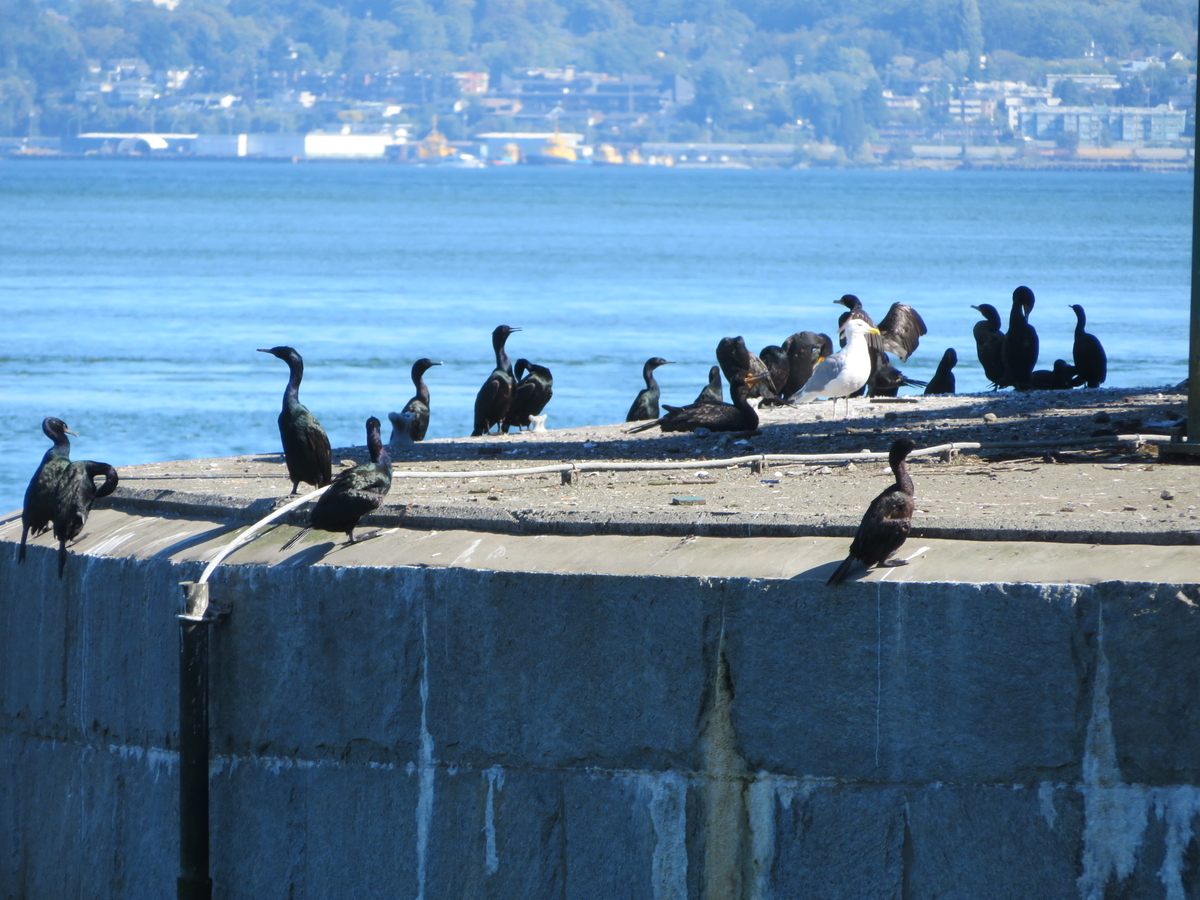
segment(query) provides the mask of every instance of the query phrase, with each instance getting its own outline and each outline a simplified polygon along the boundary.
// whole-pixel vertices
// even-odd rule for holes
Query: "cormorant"
[[[492,333],[492,341],[496,363],[494,370],[480,389],[475,400],[473,436],[480,436],[489,432],[492,425],[501,426],[511,406],[515,387],[515,381],[512,368],[505,351],[505,343],[509,335],[522,329],[500,324]]]
[[[879,336],[872,344],[882,350],[898,357],[903,363],[913,353],[919,344],[919,338],[927,333],[926,326],[918,312],[909,305],[897,302],[892,304],[883,320],[878,326],[865,311],[858,297],[848,293],[834,303],[846,306],[848,311],[839,317],[839,330],[853,313],[860,313],[871,326],[879,328]]]
[[[1039,344],[1036,330],[1028,323],[1028,317],[1034,306],[1035,299],[1032,291],[1027,286],[1020,286],[1014,290],[1008,330],[1004,338],[1003,353],[1006,381],[1018,390],[1024,390],[1030,388],[1030,377],[1038,358]]]
[[[985,303],[971,306],[984,316],[984,320],[974,323],[973,332],[976,343],[978,357],[987,378],[991,382],[993,390],[1011,385],[1006,376],[1004,357],[1004,344],[1005,334],[1001,329],[1002,323],[1001,316],[994,306]]]
[[[876,365],[868,381],[867,396],[879,396],[896,397],[900,387],[918,387],[923,388],[927,387],[927,382],[910,378],[895,367],[887,353],[879,351]]]
[[[391,412],[387,416],[392,425],[392,431],[387,444],[389,451],[398,452],[405,448],[413,447],[412,430],[414,418],[413,413],[406,411],[401,413]]]
[[[22,532],[17,562],[24,562],[27,534],[41,535],[53,524],[53,535],[59,541],[58,574],[62,578],[66,560],[66,544],[81,534],[95,499],[111,494],[118,485],[118,473],[110,464],[88,460],[72,462],[69,457],[70,445],[66,435],[74,434],[61,419],[47,416],[42,423],[43,433],[53,441],[53,446],[46,452],[25,493],[22,515]],[[104,483],[97,489],[94,478],[104,475]]]
[[[1036,370],[1031,373],[1028,382],[1028,388],[1035,390],[1063,390],[1072,388],[1080,382],[1075,381],[1077,371],[1075,367],[1067,364],[1065,360],[1056,359],[1052,370]]]
[[[926,395],[938,395],[955,394],[956,384],[953,369],[958,360],[955,348],[948,348],[945,352],[932,379],[927,384],[924,393]]]
[[[775,391],[771,398],[764,401],[777,406],[786,396],[781,392],[790,374],[790,362],[787,351],[783,347],[776,345],[768,345],[760,351],[759,357],[766,367],[771,379],[771,384]]]
[[[1075,385],[1084,384],[1092,388],[1098,387],[1106,380],[1107,364],[1106,353],[1097,337],[1085,331],[1086,319],[1084,308],[1077,303],[1070,306],[1076,314],[1077,322],[1074,334],[1073,355],[1076,372]]]
[[[711,366],[709,372],[709,382],[697,397],[693,404],[712,403],[720,404],[724,403],[723,392],[723,385],[720,366]]]
[[[406,404],[401,411],[414,414],[410,426],[410,434],[413,441],[420,441],[424,439],[428,427],[430,415],[430,394],[423,378],[424,373],[433,366],[441,366],[442,362],[435,362],[427,358],[421,358],[412,364],[411,377],[417,392]]]
[[[674,363],[659,357],[653,357],[646,360],[642,372],[646,387],[638,393],[627,414],[625,422],[641,421],[658,418],[659,414],[660,388],[653,374],[654,370],[660,366]]]
[[[868,335],[878,334],[878,329],[871,326],[864,319],[850,315],[844,326],[847,342],[843,349],[822,359],[815,367],[812,375],[802,389],[792,397],[790,402],[794,405],[811,401],[821,397],[833,398],[836,412],[836,400],[843,397],[847,398],[847,415],[849,415],[849,397],[865,385],[871,373],[870,350],[867,341]]]
[[[789,363],[789,374],[780,391],[781,396],[787,398],[802,389],[811,376],[814,368],[821,359],[833,354],[831,338],[826,334],[803,331],[789,336],[781,345],[788,355]]]
[[[752,374],[743,371],[735,374],[730,386],[733,404],[719,403],[696,403],[682,407],[664,405],[667,413],[655,421],[645,423],[631,429],[627,433],[636,433],[658,426],[664,431],[694,431],[701,427],[711,431],[753,431],[758,428],[759,418],[757,412],[750,404],[748,398],[755,385],[769,378],[766,373]]]
[[[392,476],[391,461],[381,439],[379,420],[372,416],[366,422],[367,445],[370,461],[339,472],[329,488],[318,500],[311,512],[309,525],[284,545],[284,550],[312,529],[346,533],[349,543],[355,543],[353,532],[361,518],[380,507],[390,488]]]
[[[722,338],[716,349],[716,358],[726,380],[732,385],[734,376],[739,372],[747,372],[751,374],[768,374],[767,367],[759,357],[749,351],[742,336]],[[774,386],[769,379],[757,380],[752,395],[765,399],[775,395]]]
[[[531,418],[540,414],[552,396],[553,377],[550,371],[547,367],[532,363],[522,358],[516,362],[515,377],[519,379],[515,387],[513,400],[502,427],[507,434],[509,427],[529,428],[532,424]]]
[[[267,349],[259,348],[258,352],[269,353],[286,362],[289,368],[289,380],[284,393],[282,409],[277,421],[283,446],[286,467],[293,484],[292,494],[297,494],[299,483],[304,482],[319,488],[331,482],[331,447],[326,433],[317,420],[298,399],[298,391],[303,375],[303,360],[296,350],[286,345]]]
[[[870,504],[861,521],[846,558],[828,579],[827,585],[837,585],[847,577],[855,561],[861,562],[868,567],[906,565],[906,560],[888,560],[904,543],[911,530],[911,518],[914,508],[914,487],[905,462],[907,456],[917,446],[911,438],[900,438],[893,443],[889,452],[889,463],[897,481],[878,495]]]

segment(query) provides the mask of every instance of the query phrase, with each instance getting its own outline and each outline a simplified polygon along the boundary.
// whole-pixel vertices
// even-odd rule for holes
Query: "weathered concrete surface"
[[[213,870],[217,897],[731,898],[1200,897],[1200,656],[1200,547],[912,540],[906,549],[931,548],[912,562],[830,590],[822,583],[846,549],[845,537],[761,538],[619,534],[589,537],[389,528],[351,548],[317,534],[280,553],[290,524],[237,551],[213,578],[213,594],[234,611],[212,630]],[[246,523],[97,509],[58,580],[52,541],[35,540],[24,567],[14,564],[18,523],[0,522],[0,802],[0,898],[170,896],[177,868],[177,582],[197,577],[204,559]]]

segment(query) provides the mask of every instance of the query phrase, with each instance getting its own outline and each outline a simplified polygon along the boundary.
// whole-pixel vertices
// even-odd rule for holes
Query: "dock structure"
[[[189,870],[178,896],[251,897],[735,898],[856,897],[1178,898],[1194,892],[1200,821],[1200,468],[1159,462],[1162,434],[1089,435],[1102,408],[1144,426],[1186,401],[1179,393],[1096,391],[1007,398],[953,397],[866,406],[848,424],[767,412],[761,435],[627,437],[621,427],[424,443],[397,466],[388,504],[361,524],[356,545],[318,531],[283,549],[305,522],[303,506],[232,552],[208,577],[210,611],[184,610],[180,582],[195,582],[213,555],[276,507],[290,487],[276,454],[122,469],[122,487],[97,506],[59,581],[52,542],[38,538],[18,567],[19,515],[0,518],[0,747],[0,816],[14,844],[0,859],[0,896],[164,897],[181,876],[180,793],[197,732],[180,724],[180,625],[207,628],[207,873]],[[826,588],[866,504],[888,481],[878,454],[896,436],[929,428],[955,440],[957,419],[985,445],[912,457],[917,509],[903,567],[878,569]]]

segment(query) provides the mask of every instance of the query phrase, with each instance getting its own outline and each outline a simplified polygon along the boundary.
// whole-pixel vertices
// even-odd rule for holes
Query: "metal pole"
[[[1193,221],[1190,328],[1188,411],[1188,443],[1200,448],[1200,227],[1200,194],[1197,190],[1196,179],[1196,133],[1200,128],[1194,125],[1193,144]],[[1200,78],[1197,78],[1196,104],[1193,109],[1194,121],[1200,109]]]
[[[180,872],[177,882],[177,900],[212,900],[212,882],[209,876],[209,733],[208,710],[209,627],[212,620],[204,617],[208,607],[208,584],[184,582],[185,613],[180,616],[180,730],[179,744],[180,762]]]

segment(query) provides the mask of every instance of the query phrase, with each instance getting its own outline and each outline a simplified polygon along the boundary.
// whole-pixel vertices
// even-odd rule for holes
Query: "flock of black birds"
[[[802,330],[754,355],[741,336],[721,338],[707,384],[693,403],[680,407],[662,404],[666,414],[660,415],[660,391],[654,371],[672,361],[652,356],[641,370],[646,387],[637,394],[625,421],[640,423],[629,430],[752,432],[760,418],[750,399],[760,398],[760,406],[804,403],[822,397],[848,400],[853,396],[895,396],[902,386],[923,388],[925,394],[953,394],[957,352],[948,347],[929,383],[905,377],[891,361],[890,354],[906,362],[928,329],[913,307],[895,302],[877,327],[856,296],[847,294],[835,302],[847,308],[838,319],[839,352],[826,334]],[[399,413],[388,414],[394,429],[387,445],[383,444],[379,420],[373,416],[366,421],[369,461],[332,475],[332,447],[322,426],[298,398],[304,362],[295,348],[281,346],[259,350],[287,362],[289,373],[278,424],[293,496],[302,482],[326,489],[312,509],[308,525],[285,548],[311,529],[345,533],[351,544],[358,521],[381,505],[391,486],[392,470],[388,450],[425,439],[430,417],[430,394],[423,375],[439,363],[422,357],[410,369],[416,393]],[[1085,330],[1086,316],[1081,305],[1072,305],[1076,318],[1072,365],[1058,359],[1051,370],[1036,370],[1039,337],[1028,319],[1034,307],[1034,292],[1022,285],[1014,291],[1007,333],[1002,331],[1000,315],[990,303],[973,306],[985,317],[973,327],[977,354],[993,390],[1008,386],[1020,391],[1098,386],[1106,379],[1106,355],[1099,340]],[[80,535],[95,499],[111,494],[118,484],[118,472],[108,463],[70,460],[69,430],[62,420],[48,416],[41,427],[53,443],[30,481],[24,500],[19,561],[24,561],[27,534],[39,535],[52,527],[59,544],[58,571],[62,578],[67,543]],[[521,357],[513,368],[504,347],[509,336],[520,329],[501,324],[492,333],[495,367],[476,395],[472,436],[541,426],[542,412],[553,395],[551,370]],[[840,583],[856,559],[869,567],[884,564],[909,534],[914,489],[904,461],[916,444],[905,437],[893,443],[888,459],[897,481],[870,503],[847,558],[827,583]],[[732,403],[724,402],[721,375],[729,382]]]

